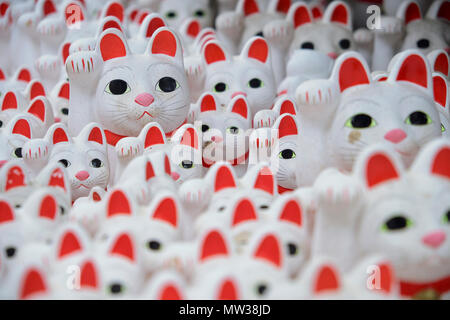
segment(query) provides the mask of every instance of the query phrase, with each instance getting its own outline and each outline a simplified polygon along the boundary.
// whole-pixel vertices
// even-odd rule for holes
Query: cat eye
[[[255,36],[264,37],[263,33],[264,32],[260,31],[256,33],[255,32]]]
[[[284,149],[286,150],[282,150],[279,154],[279,158],[282,159],[292,159],[296,157],[296,156],[295,152],[291,149]]]
[[[345,50],[350,48],[351,43],[349,39],[343,39],[339,41],[339,47],[340,45],[341,49],[344,49]]]
[[[419,39],[417,42],[417,47],[423,49],[429,48],[430,44],[430,41],[427,39],[426,39],[422,38],[424,39]]]
[[[408,116],[405,122],[410,125],[426,125],[432,123],[432,121],[430,117],[425,113],[421,111],[415,111]]]
[[[446,129],[442,123],[441,125],[441,133],[443,133],[447,130]]]
[[[15,256],[17,249],[14,247],[7,247],[5,250],[5,251],[7,258],[11,258]]]
[[[372,117],[366,114],[357,114],[352,117],[346,121],[345,126],[348,127],[356,129],[362,129],[376,126],[376,122],[375,121]]]
[[[0,121],[0,129],[3,125],[3,123],[4,122]]]
[[[211,128],[207,125],[203,124],[201,128],[202,133],[203,132],[206,132]]]
[[[255,78],[251,79],[248,83],[248,86],[251,88],[259,88],[263,87],[264,84],[263,83],[261,80],[257,78]]]
[[[126,81],[120,79],[116,79],[109,82],[109,83],[106,87],[105,92],[106,92],[113,95],[121,95],[130,92],[131,90],[129,86]]]
[[[267,284],[263,283],[256,285],[256,291],[259,296],[260,296],[264,295],[267,291],[268,287]]]
[[[227,128],[226,131],[231,134],[235,135],[239,133],[239,128],[235,126],[231,126]]]
[[[22,158],[23,157],[22,152],[22,148],[16,148],[14,151],[14,157],[18,158]]]
[[[58,161],[60,163],[66,168],[70,166],[70,162],[69,161],[65,159],[62,159]]]
[[[409,227],[412,226],[412,221],[409,219],[403,216],[394,216],[386,221],[382,226],[382,230],[385,231],[392,231],[401,230]]]
[[[219,208],[218,211],[221,212],[225,210],[226,208],[227,207],[223,206]]]
[[[112,294],[119,294],[123,292],[125,288],[122,284],[118,283],[114,283],[109,286],[109,292]]]
[[[160,242],[155,240],[150,240],[152,241],[148,241],[147,245],[148,249],[153,250],[151,251],[156,251],[160,250],[162,246]]]
[[[197,10],[196,12],[195,10],[194,16],[198,17],[202,17],[205,16],[205,12],[202,10]]]
[[[176,17],[177,15],[178,14],[174,11],[170,11],[168,12],[167,12],[165,16],[170,19],[172,19]]]
[[[192,161],[188,160],[184,160],[180,163],[180,167],[181,167],[185,169],[190,169],[194,167],[194,163]]]
[[[261,210],[265,210],[269,208],[269,206],[267,205],[262,205],[259,207]]]
[[[67,115],[69,114],[69,109],[67,108],[62,108],[61,111],[62,114]]]
[[[288,243],[287,245],[288,251],[290,256],[293,256],[297,254],[298,252],[298,248],[296,244],[292,243]]]
[[[59,206],[61,216],[62,215],[66,214],[65,213],[65,208],[63,206]]]
[[[99,168],[103,166],[103,162],[99,159],[96,158],[92,160],[90,164],[91,167],[95,168]]]
[[[162,77],[158,82],[156,86],[156,90],[160,92],[163,92],[167,93],[175,91],[176,89],[180,87],[180,86],[176,80],[170,77]]]
[[[305,42],[301,44],[300,48],[303,49],[309,49],[314,50],[314,44],[311,42]]]
[[[444,214],[443,219],[443,223],[446,224],[450,224],[450,210],[449,210]]]
[[[214,92],[223,92],[227,90],[228,88],[228,87],[225,83],[221,82],[217,83],[214,87]]]

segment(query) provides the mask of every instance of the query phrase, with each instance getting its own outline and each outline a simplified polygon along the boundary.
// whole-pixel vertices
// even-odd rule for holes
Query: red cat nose
[[[333,59],[335,59],[333,60],[337,59],[338,55],[334,52],[331,52],[327,54],[329,55],[328,56]]]
[[[151,94],[145,93],[141,93],[143,94],[140,94],[136,97],[135,102],[142,106],[146,107],[153,103],[154,99],[154,98]]]
[[[435,231],[426,235],[422,238],[422,242],[429,246],[433,248],[438,248],[446,239],[446,234],[442,231]]]
[[[237,92],[233,93],[231,97],[232,99],[237,96],[240,95],[244,95],[242,96],[247,97],[247,94],[246,93],[241,91],[242,92]]]
[[[407,135],[403,130],[399,129],[394,129],[386,133],[384,137],[385,139],[394,143],[398,143],[404,140],[407,136]]]
[[[78,180],[83,181],[89,178],[90,175],[89,174],[87,171],[79,171],[75,176]]]

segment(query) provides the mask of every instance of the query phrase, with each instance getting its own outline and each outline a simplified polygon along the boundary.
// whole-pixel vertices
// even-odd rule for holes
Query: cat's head
[[[11,119],[5,127],[0,129],[0,168],[8,162],[8,161],[16,159],[22,159],[22,148],[24,144],[32,138],[32,128],[30,124],[29,117],[18,115]]]
[[[350,170],[357,155],[364,147],[379,142],[384,141],[392,145],[401,156],[405,164],[409,166],[421,146],[432,139],[441,135],[441,122],[433,100],[433,84],[430,69],[427,61],[418,51],[410,50],[396,55],[392,60],[389,67],[389,77],[384,81],[373,82],[364,59],[358,53],[346,53],[337,60],[331,76],[332,81],[339,85],[341,96],[330,131],[330,150],[332,159],[341,169]]]
[[[202,27],[211,27],[212,25],[213,13],[208,0],[189,0],[181,2],[174,0],[164,0],[160,5],[158,12],[160,13],[170,27],[177,29],[182,25],[185,20],[189,18],[193,18],[197,19],[200,23]]]
[[[404,1],[397,10],[397,17],[403,20],[406,26],[406,35],[403,41],[401,50],[412,49],[416,49],[420,51],[424,54],[427,54],[436,49],[444,49],[448,51],[450,49],[448,41],[450,40],[447,30],[450,19],[449,12],[450,5],[448,1],[435,1],[430,8],[426,17],[423,17],[418,3],[414,1]]]
[[[66,168],[70,181],[73,200],[83,196],[88,196],[91,189],[95,186],[106,188],[109,180],[109,163],[107,153],[107,146],[105,136],[103,131],[96,123],[91,123],[84,128],[77,137],[72,138],[68,133],[66,127],[62,124],[55,124],[49,129],[45,138],[51,146],[50,151],[49,163],[60,163]]]
[[[96,107],[94,111],[99,122],[108,130],[120,135],[136,136],[145,125],[150,122],[158,122],[166,133],[174,130],[185,120],[189,107],[189,97],[187,80],[184,72],[181,46],[175,34],[167,28],[159,28],[153,35],[144,55],[135,55],[131,53],[122,33],[116,29],[107,29],[100,37],[98,41],[97,50],[104,62],[102,75],[98,83],[95,96]]]
[[[329,56],[330,58],[335,59],[341,54],[350,50],[355,50],[355,44],[352,32],[352,13],[350,8],[344,1],[333,1],[328,5],[321,20],[314,20],[314,16],[309,7],[305,4],[300,2],[292,5],[286,18],[293,23],[295,30],[294,37],[289,50],[290,55],[297,49],[306,49],[317,50]]]
[[[276,95],[276,87],[273,74],[269,47],[266,41],[260,37],[253,37],[247,42],[239,56],[233,57],[226,53],[217,41],[209,41],[203,48],[202,55],[206,68],[205,91],[214,92],[217,96],[219,103],[222,107],[226,106],[231,99],[238,95],[244,95],[247,99],[251,110],[253,114],[262,109],[266,109],[271,106]]]

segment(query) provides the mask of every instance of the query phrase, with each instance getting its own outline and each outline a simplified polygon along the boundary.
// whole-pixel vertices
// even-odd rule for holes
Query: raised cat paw
[[[266,128],[260,128],[253,130],[249,138],[249,164],[255,164],[261,162],[270,162],[272,148],[275,144],[276,140],[275,139],[274,133],[271,128],[264,127]]]
[[[116,153],[119,158],[124,159],[124,158],[129,159],[143,154],[144,147],[141,140],[139,138],[131,137],[127,137],[120,140],[115,147]]]
[[[380,24],[379,28],[374,29],[375,33],[381,35],[400,35],[403,31],[404,22],[400,19],[396,17],[386,16],[381,16],[380,19]]]
[[[64,21],[58,18],[46,18],[39,23],[37,27],[37,32],[42,36],[48,37],[57,36],[62,34],[66,27]]]
[[[355,42],[361,44],[369,44],[373,41],[374,35],[371,31],[363,28],[360,28],[355,31],[353,35]]]
[[[219,31],[233,38],[237,35],[241,34],[243,26],[243,16],[236,12],[231,11],[229,12],[225,12],[219,15],[216,20],[216,26]]]
[[[25,161],[26,160],[35,161],[48,159],[49,152],[50,146],[48,142],[46,140],[42,139],[33,139],[24,144],[22,148],[22,155]]]
[[[296,90],[295,96],[297,105],[326,105],[334,102],[337,100],[339,93],[336,83],[327,79],[314,79],[302,83]]]
[[[70,80],[72,86],[74,84],[88,88],[92,88],[92,77],[98,76],[101,70],[101,66],[102,62],[100,57],[93,51],[83,51],[74,53],[69,56],[66,61],[66,70]]]
[[[271,22],[264,26],[263,31],[264,36],[271,44],[282,48],[286,48],[290,44],[294,30],[292,25],[289,21],[283,20],[276,20]]]
[[[253,121],[253,128],[258,129],[256,128],[261,128],[268,127],[268,128],[272,127],[272,126],[276,120],[277,116],[274,111],[270,110],[259,110],[255,115]]]
[[[95,49],[96,43],[96,39],[94,38],[84,38],[75,41],[70,45],[71,52],[88,51],[94,51]]]
[[[179,194],[182,202],[185,207],[190,208],[195,208],[199,209],[205,207],[211,197],[211,188],[205,183],[203,179],[192,179],[185,182],[180,186],[179,190]]]
[[[203,78],[204,76],[204,72],[205,70],[204,65],[201,59],[197,57],[191,57],[187,59],[185,59],[185,71],[188,78],[188,80],[197,81]]]
[[[59,69],[61,65],[61,61],[59,57],[51,55],[44,55],[46,56],[42,56],[36,60],[35,66],[38,72],[42,75],[49,75],[53,76],[55,72],[59,71]]]

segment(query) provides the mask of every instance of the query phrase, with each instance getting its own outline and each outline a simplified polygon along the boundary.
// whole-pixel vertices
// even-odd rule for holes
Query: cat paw
[[[82,38],[84,39],[80,39],[73,42],[70,47],[71,52],[90,51],[94,51],[95,49],[96,43],[96,39],[94,38]]]
[[[336,83],[330,80],[326,79],[314,79],[302,83],[296,90],[295,96],[297,105],[327,105],[332,103],[336,101],[339,95],[339,92]]]
[[[401,35],[403,31],[404,22],[400,19],[396,17],[386,16],[381,16],[380,19],[380,27],[373,30],[379,35]]]
[[[286,48],[290,44],[294,30],[292,25],[289,21],[283,20],[276,20],[267,24],[263,29],[264,38],[268,40],[270,44],[277,46],[281,48]]]
[[[205,70],[204,65],[202,59],[201,59],[197,57],[190,57],[186,59],[185,60],[185,71],[189,82],[190,81],[196,81],[194,82],[200,81],[204,76],[204,72]]]
[[[92,76],[96,76],[100,73],[101,59],[94,51],[83,51],[74,53],[69,56],[66,61],[66,70],[72,85],[72,81],[77,83],[79,85],[86,87],[91,87],[91,82],[90,80]],[[86,77],[89,75],[89,78]]]
[[[34,139],[25,143],[22,148],[22,155],[24,160],[27,161],[33,161],[44,160],[48,159],[50,149],[50,145],[46,140],[42,139]]]
[[[40,20],[39,16],[33,12],[29,12],[22,14],[17,21],[17,26],[23,29],[24,30],[29,30],[27,31],[35,30]]]
[[[180,198],[184,206],[188,208],[196,208],[198,209],[206,207],[212,195],[211,190],[203,180],[204,179],[192,179],[185,182],[180,186],[179,191]]]
[[[255,115],[253,121],[253,128],[257,129],[258,128],[262,128],[266,127],[268,128],[272,127],[272,126],[276,120],[277,116],[274,111],[270,110],[259,110]]]
[[[369,44],[373,41],[374,35],[371,31],[363,28],[360,28],[355,31],[353,35],[355,42],[359,44]]]
[[[232,38],[234,38],[238,35],[240,35],[243,29],[243,16],[239,13],[231,11],[229,12],[225,12],[219,15],[216,20],[216,26],[217,30],[223,33]]]
[[[265,127],[261,128],[254,129],[250,135],[249,140],[249,163],[254,164],[261,162],[270,162],[272,148],[275,144],[275,138],[272,134],[272,129]]]
[[[42,56],[36,60],[35,67],[39,74],[46,76],[53,77],[57,72],[59,75],[59,69],[61,65],[61,62],[59,57],[51,55],[44,55],[46,56]]]
[[[121,159],[131,159],[143,154],[144,147],[141,140],[139,138],[131,137],[127,137],[122,139],[117,143],[115,147],[116,153],[120,160]]]
[[[57,18],[50,17],[43,20],[37,25],[37,32],[42,36],[46,37],[50,37],[57,36],[62,34],[66,27],[65,23],[61,19]]]

